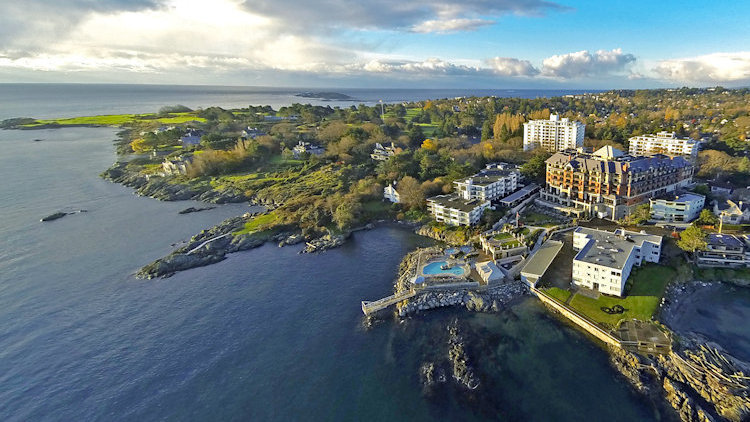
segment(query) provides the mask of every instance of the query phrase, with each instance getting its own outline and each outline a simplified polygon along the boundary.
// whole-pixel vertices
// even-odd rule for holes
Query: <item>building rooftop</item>
[[[740,239],[733,235],[721,234],[714,234],[716,233],[707,235],[706,240],[707,244],[711,246],[723,246],[733,248],[740,248],[744,246],[744,243]]]
[[[553,240],[549,240],[544,243],[541,246],[528,261],[521,271],[524,275],[537,278],[541,278],[557,255],[563,246],[562,242]]]
[[[481,205],[490,202],[488,201],[482,201],[475,199],[469,200],[465,200],[456,195],[439,195],[426,199],[430,201],[451,209],[457,209],[464,212],[469,212]]]
[[[574,259],[580,261],[613,268],[622,269],[635,246],[642,246],[645,241],[661,244],[662,237],[660,236],[628,231],[621,229],[611,232],[583,227],[579,227],[574,231],[577,233],[583,233],[593,240],[588,242],[578,253]]]
[[[560,166],[569,166],[578,171],[583,171],[616,174],[623,174],[629,172],[642,172],[654,167],[670,166],[676,168],[682,168],[692,166],[684,157],[671,157],[661,154],[657,154],[645,157],[646,156],[617,155],[616,149],[602,151],[605,147],[593,154],[570,151],[560,152],[553,154],[545,163]]]
[[[501,199],[500,202],[505,203],[512,203],[539,188],[539,185],[532,183]]]
[[[660,200],[672,202],[690,202],[702,200],[705,200],[705,196],[693,193],[686,192],[682,192],[682,193],[662,195],[656,198],[651,198],[654,200]]]

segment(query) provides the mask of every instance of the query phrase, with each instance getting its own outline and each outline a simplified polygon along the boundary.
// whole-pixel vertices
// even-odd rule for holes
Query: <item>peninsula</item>
[[[718,87],[705,89],[617,91],[538,99],[474,97],[343,108],[296,104],[276,110],[264,105],[237,109],[168,107],[156,113],[43,120],[20,118],[1,122],[3,128],[32,129],[77,126],[120,126],[117,142],[118,160],[101,177],[131,187],[139,194],[169,201],[191,199],[212,203],[247,203],[256,207],[198,234],[167,256],[141,268],[139,278],[167,277],[178,271],[219,262],[228,254],[273,242],[281,246],[306,243],[300,252],[316,252],[342,245],[351,233],[385,223],[398,223],[436,241],[434,246],[414,251],[404,258],[391,296],[361,302],[367,321],[385,317],[410,318],[433,307],[460,306],[479,312],[500,312],[522,295],[532,294],[564,322],[582,330],[610,351],[613,364],[638,390],[656,401],[666,400],[683,421],[750,418],[748,364],[732,357],[731,352],[692,332],[673,332],[668,326],[671,307],[691,292],[719,281],[746,285],[750,279],[750,210],[750,167],[745,140],[750,133],[749,89],[730,90]],[[468,340],[455,325],[449,331],[449,373],[468,390],[483,388],[464,343]],[[426,362],[419,375],[427,386],[444,381],[446,370],[434,362]],[[336,93],[301,93],[300,97],[332,96]]]

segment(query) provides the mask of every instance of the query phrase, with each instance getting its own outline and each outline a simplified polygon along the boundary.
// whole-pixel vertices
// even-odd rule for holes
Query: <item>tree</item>
[[[649,204],[644,204],[635,208],[630,215],[626,218],[626,222],[630,224],[639,225],[646,223],[650,217],[650,208]]]
[[[358,199],[353,195],[347,195],[342,202],[335,210],[333,214],[332,219],[337,225],[339,229],[344,229],[352,227],[352,225],[358,221],[359,214],[361,213],[362,207]]]
[[[421,148],[432,151],[436,151],[438,147],[437,142],[433,140],[428,138],[423,141],[421,145]]]
[[[700,214],[698,218],[694,223],[702,225],[714,226],[718,225],[719,221],[718,217],[711,212],[711,211],[707,209],[703,209]]]
[[[707,244],[705,239],[706,235],[704,231],[695,225],[692,225],[680,233],[680,239],[677,240],[677,246],[683,250],[689,252],[694,252],[698,250],[705,250]]]
[[[424,191],[421,185],[414,177],[406,176],[399,181],[397,185],[397,189],[400,198],[400,202],[406,207],[413,209],[418,209],[423,206],[425,199]]]
[[[550,155],[547,153],[540,153],[533,156],[525,163],[520,167],[520,173],[526,177],[541,183],[545,180],[546,168],[546,160]]]

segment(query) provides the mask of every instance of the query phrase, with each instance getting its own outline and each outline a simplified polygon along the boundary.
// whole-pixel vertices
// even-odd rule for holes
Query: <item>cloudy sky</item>
[[[750,86],[750,33],[747,29],[750,2],[671,0],[592,1],[544,0],[31,0],[0,0],[0,82],[97,82],[194,84],[268,86],[487,88],[531,88],[542,87],[623,88],[677,86]]]

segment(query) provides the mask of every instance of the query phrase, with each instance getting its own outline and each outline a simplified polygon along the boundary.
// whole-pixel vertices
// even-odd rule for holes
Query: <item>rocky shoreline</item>
[[[216,226],[202,231],[194,236],[185,244],[163,258],[158,259],[142,268],[136,273],[136,277],[144,279],[151,279],[159,277],[168,277],[179,271],[212,264],[223,260],[230,253],[249,249],[260,246],[271,238],[262,235],[250,234],[232,234],[244,227],[245,223],[256,214],[252,213],[247,213],[242,216],[230,218]]]
[[[718,345],[694,334],[683,334],[680,346],[666,355],[647,357],[616,348],[610,348],[610,362],[640,392],[655,402],[663,398],[675,410],[682,421],[711,421],[722,419],[733,421],[742,421],[750,419],[750,380],[744,374],[750,370],[750,365],[731,356]]]
[[[184,184],[170,183],[168,178],[155,176],[152,177],[127,169],[128,162],[117,162],[99,176],[106,180],[133,188],[136,194],[165,201],[194,200],[218,204],[246,202],[252,200],[242,193],[231,189],[215,190],[207,186],[203,187],[197,187]]]
[[[489,287],[480,291],[469,289],[465,289],[454,291],[425,291],[409,300],[407,304],[398,309],[398,317],[404,317],[427,310],[450,306],[462,306],[471,311],[482,312],[497,312],[501,310],[509,303],[515,299],[526,294],[527,290],[521,282],[512,282],[505,284]]]

